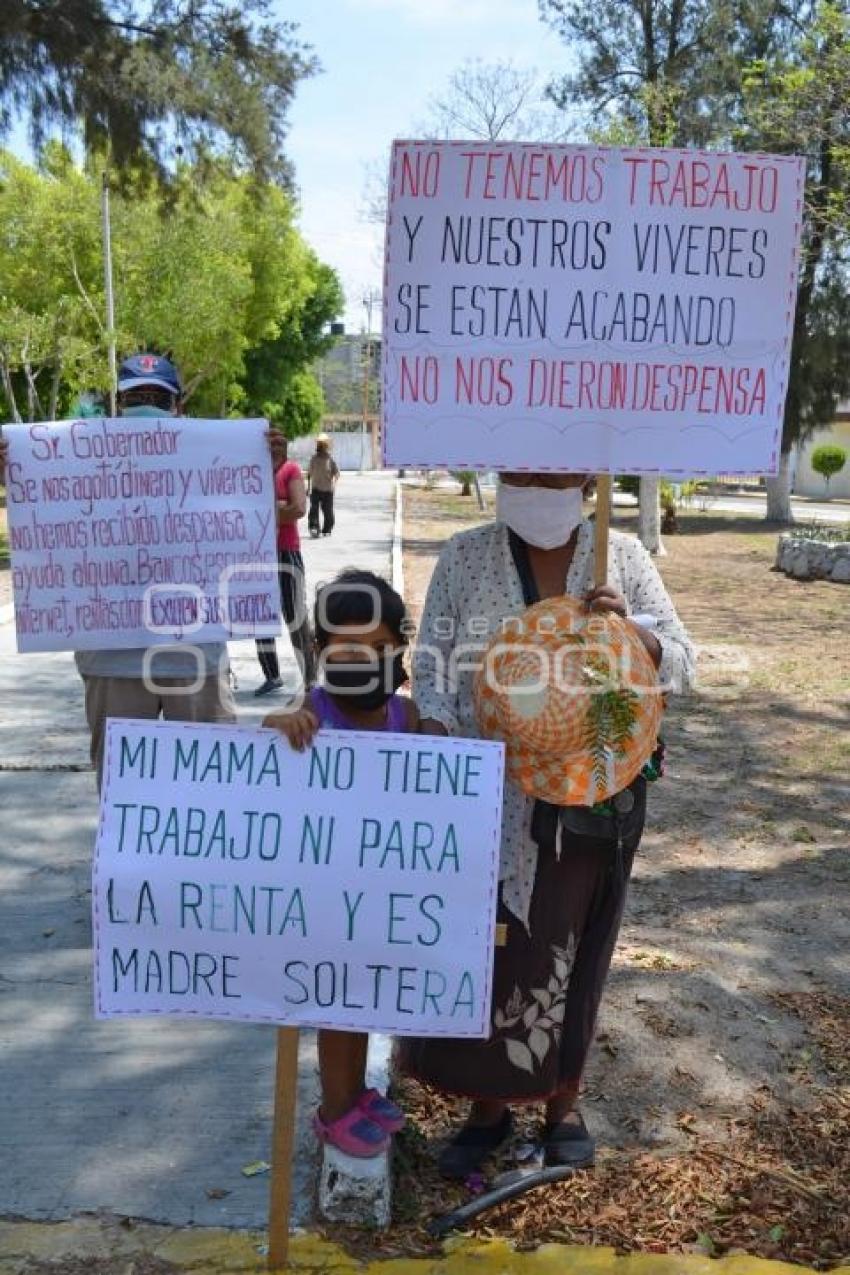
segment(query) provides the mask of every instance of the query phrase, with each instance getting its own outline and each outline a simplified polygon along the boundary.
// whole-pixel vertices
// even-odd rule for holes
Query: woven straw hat
[[[560,805],[592,806],[624,788],[633,780],[654,751],[662,710],[662,699],[653,662],[633,627],[614,614],[589,614],[576,599],[564,596],[545,600],[526,610],[491,641],[476,679],[474,692],[476,716],[483,737],[505,741],[507,775],[527,794]]]

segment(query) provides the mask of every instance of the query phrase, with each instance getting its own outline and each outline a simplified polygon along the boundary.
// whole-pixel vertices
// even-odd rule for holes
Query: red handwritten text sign
[[[280,600],[277,571],[274,493],[264,420],[213,421],[171,417],[98,419],[6,426],[9,451],[6,480],[18,651],[134,648],[268,635],[280,632]]]
[[[385,270],[384,446],[386,463],[450,467],[644,473],[775,472],[782,424],[796,293],[804,163],[796,157],[518,144],[396,142],[392,153]]]

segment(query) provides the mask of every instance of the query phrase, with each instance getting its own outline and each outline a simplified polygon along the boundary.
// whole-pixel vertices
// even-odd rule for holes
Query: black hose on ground
[[[487,1210],[519,1195],[532,1188],[561,1180],[576,1173],[576,1167],[568,1165],[556,1165],[549,1167],[544,1167],[522,1175],[493,1188],[456,1209],[433,1218],[426,1226],[426,1230],[432,1237],[439,1238]]]

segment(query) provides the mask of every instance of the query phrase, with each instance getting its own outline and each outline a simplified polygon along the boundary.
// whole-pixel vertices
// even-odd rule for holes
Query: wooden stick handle
[[[608,565],[608,539],[610,524],[612,484],[612,475],[601,474],[596,477],[596,502],[594,556],[594,583],[597,587],[607,583]]]
[[[282,1027],[277,1030],[277,1044],[272,1142],[272,1169],[269,1208],[268,1235],[269,1239],[268,1258],[268,1270],[280,1270],[287,1265],[288,1255],[292,1181],[292,1169],[297,1091],[299,1030],[292,1027]]]

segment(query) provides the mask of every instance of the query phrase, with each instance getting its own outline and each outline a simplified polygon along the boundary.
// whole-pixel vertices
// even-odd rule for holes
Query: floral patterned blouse
[[[413,695],[422,718],[432,718],[444,725],[450,734],[475,738],[478,733],[473,704],[473,686],[478,660],[504,619],[525,609],[521,583],[511,554],[507,525],[492,523],[455,535],[444,545],[430,582],[413,659]],[[664,691],[681,692],[689,689],[694,673],[694,650],[649,554],[635,537],[610,531],[608,582],[624,596],[629,615],[652,614],[658,626],[653,630],[662,649],[659,680]],[[500,874],[503,902],[526,926],[536,871],[538,847],[529,833],[534,802],[512,783],[505,782]],[[565,579],[565,592],[578,598],[593,587],[594,522],[585,519],[580,526],[574,555]]]

